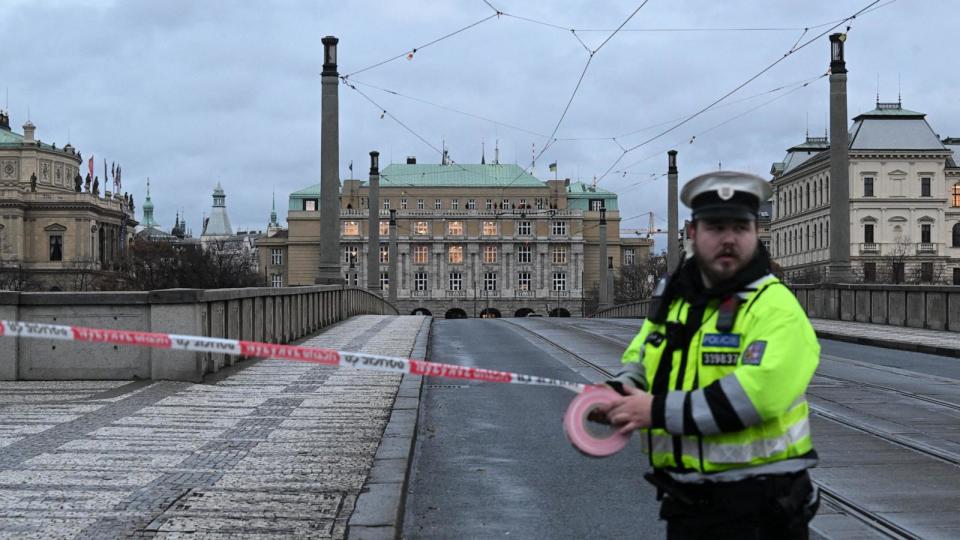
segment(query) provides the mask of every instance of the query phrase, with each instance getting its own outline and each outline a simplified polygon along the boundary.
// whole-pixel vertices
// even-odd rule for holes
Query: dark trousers
[[[797,474],[764,476],[742,481],[701,485],[682,485],[675,483],[664,491],[660,517],[667,521],[667,540],[708,539],[714,540],[727,539],[769,539],[808,540],[808,525],[819,505],[819,496],[815,492],[806,471]]]

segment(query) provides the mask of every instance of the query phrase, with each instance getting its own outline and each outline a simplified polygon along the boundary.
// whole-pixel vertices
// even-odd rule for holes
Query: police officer
[[[693,212],[688,232],[693,254],[657,288],[649,316],[622,357],[626,370],[607,383],[624,396],[600,412],[624,434],[639,428],[653,471],[645,477],[657,487],[668,539],[705,538],[808,538],[808,523],[819,505],[819,493],[812,487],[807,470],[818,462],[810,435],[809,410],[804,394],[818,364],[820,348],[812,326],[791,291],[771,273],[770,260],[758,238],[756,222],[759,204],[771,198],[771,188],[764,179],[745,173],[723,171],[705,174],[692,179],[682,190],[681,199]]]

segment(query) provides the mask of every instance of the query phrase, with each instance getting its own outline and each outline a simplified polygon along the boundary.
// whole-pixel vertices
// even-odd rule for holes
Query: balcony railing
[[[917,254],[937,254],[938,250],[937,244],[933,243],[926,243],[922,242],[917,244]]]
[[[466,297],[466,290],[447,290],[446,292],[446,296],[449,297]]]
[[[860,243],[860,253],[880,253],[880,243]]]

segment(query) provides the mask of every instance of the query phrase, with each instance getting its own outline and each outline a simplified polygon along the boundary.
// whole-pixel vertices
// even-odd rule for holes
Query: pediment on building
[[[908,175],[908,173],[902,170],[898,169],[895,170],[890,172],[887,175],[892,177],[895,176],[899,177]]]
[[[895,223],[904,223],[908,221],[907,218],[900,216],[893,216],[888,219],[888,222]]]
[[[44,231],[49,232],[63,232],[67,230],[66,227],[58,223],[54,223],[44,228]]]
[[[917,219],[918,222],[927,223],[932,223],[936,222],[936,219],[932,217],[928,216],[923,216],[923,217]]]
[[[865,223],[870,222],[868,223],[873,223],[877,222],[877,219],[871,216],[867,216],[865,217],[860,219],[860,223]]]

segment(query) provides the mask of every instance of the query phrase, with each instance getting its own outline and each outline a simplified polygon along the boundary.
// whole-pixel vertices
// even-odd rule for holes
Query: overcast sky
[[[0,59],[0,92],[7,90],[11,121],[19,133],[29,110],[39,138],[62,146],[68,138],[85,155],[123,164],[125,190],[136,194],[138,216],[150,176],[157,220],[168,230],[180,208],[196,236],[218,179],[226,190],[228,210],[235,227],[265,228],[274,189],[283,221],[289,193],[319,182],[321,36],[339,36],[339,71],[351,80],[389,115],[346,86],[340,85],[340,170],[345,178],[350,160],[358,176],[366,174],[369,150],[380,150],[383,164],[416,154],[419,162],[439,162],[442,143],[459,163],[479,163],[484,142],[488,162],[498,142],[502,161],[530,167],[532,144],[540,153],[559,120],[589,57],[643,1],[524,2],[517,0],[488,0],[506,16],[494,17],[413,54],[360,73],[354,73],[495,14],[484,1],[350,1],[0,0],[0,31],[6,44]],[[595,54],[550,148],[536,161],[535,175],[548,178],[547,163],[558,162],[560,177],[592,181],[619,194],[622,217],[631,218],[652,210],[665,228],[666,149],[677,148],[681,182],[719,166],[767,175],[772,162],[781,160],[787,147],[803,141],[805,130],[822,137],[828,109],[828,79],[829,49],[826,35],[794,53],[707,113],[621,157],[624,149],[641,144],[726,94],[798,46],[869,4],[870,0],[825,0],[651,0]],[[923,112],[937,134],[960,137],[960,70],[955,43],[960,10],[959,0],[881,0],[880,7],[853,20],[847,43],[850,116],[873,108],[879,84],[880,101],[896,101],[900,91],[905,108]],[[646,216],[623,221],[622,229],[646,227]]]

